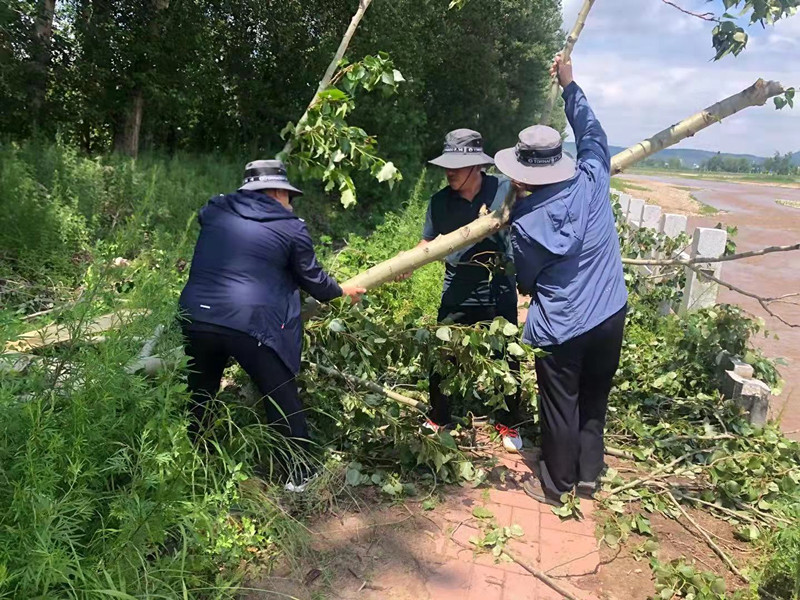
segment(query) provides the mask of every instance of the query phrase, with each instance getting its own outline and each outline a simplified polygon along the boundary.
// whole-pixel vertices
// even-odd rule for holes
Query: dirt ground
[[[627,187],[626,192],[635,197],[640,198],[651,204],[657,204],[663,208],[664,212],[688,215],[701,215],[703,211],[703,205],[691,196],[700,189],[683,185],[676,185],[652,180],[632,179],[626,176],[618,176],[615,178],[619,180]]]
[[[650,597],[656,592],[647,558],[637,560],[635,551],[647,538],[635,534],[615,549],[596,541],[607,515],[592,502],[582,501],[585,520],[561,520],[520,492],[519,482],[528,472],[525,462],[504,455],[491,481],[479,490],[453,486],[441,489],[441,499],[433,510],[423,511],[420,501],[410,499],[394,504],[380,501],[371,490],[360,502],[355,502],[311,523],[311,552],[279,567],[270,577],[248,581],[245,599],[348,600],[525,600],[562,598],[559,594],[536,579],[515,563],[497,563],[489,554],[475,554],[470,548],[469,537],[481,534],[479,519],[472,516],[475,506],[487,506],[500,526],[521,525],[526,535],[510,544],[510,550],[547,574],[580,599],[636,600]],[[648,515],[659,546],[658,557],[662,562],[685,556],[701,570],[710,570],[725,578],[730,592],[742,586],[688,523],[674,521],[655,513]],[[686,508],[740,566],[754,558],[743,543],[735,541],[730,525],[705,513]],[[621,461],[613,460],[618,468],[626,469]]]

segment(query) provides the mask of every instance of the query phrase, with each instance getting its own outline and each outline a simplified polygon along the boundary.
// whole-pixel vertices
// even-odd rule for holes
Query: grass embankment
[[[0,260],[3,270],[0,345],[27,326],[21,316],[56,304],[60,309],[32,321],[35,326],[58,320],[73,332],[77,342],[40,352],[28,370],[0,377],[0,597],[119,598],[231,598],[248,573],[304,553],[304,517],[324,510],[354,487],[374,486],[386,500],[429,491],[441,482],[482,482],[480,464],[459,453],[448,434],[436,439],[418,435],[419,418],[376,396],[322,376],[306,364],[300,382],[316,443],[311,459],[325,465],[325,476],[315,491],[299,501],[282,493],[276,463],[287,447],[258,422],[260,410],[240,394],[241,374],[231,368],[215,425],[197,449],[187,439],[185,368],[181,361],[152,379],[124,372],[156,325],[174,323],[176,297],[185,279],[196,233],[195,212],[210,195],[236,187],[241,161],[219,157],[146,157],[136,162],[115,158],[91,160],[59,147],[32,145],[0,149],[0,220]],[[609,420],[609,432],[639,456],[662,464],[688,452],[705,500],[732,509],[746,504],[795,524],[780,532],[756,518],[758,533],[746,532],[763,560],[752,566],[752,577],[781,598],[798,597],[800,446],[781,437],[776,427],[754,431],[716,391],[716,358],[722,349],[744,355],[754,326],[733,308],[662,319],[656,313],[669,284],[650,291],[628,272],[632,294],[628,333]],[[306,327],[305,358],[420,396],[432,366],[445,372],[448,390],[465,395],[457,410],[481,410],[518,386],[505,361],[492,359],[492,349],[521,353],[514,329],[439,328],[433,321],[443,268],[437,263],[408,280],[371,293],[359,309],[339,305]],[[396,212],[346,213],[312,195],[298,205],[316,230],[325,262],[341,278],[417,243],[429,193],[440,183],[437,176],[408,177],[406,186],[385,200]],[[89,318],[120,306],[151,311],[99,342],[82,333]],[[632,509],[662,510],[657,489],[625,500]],[[532,422],[536,422],[533,381],[528,376],[521,382]],[[181,344],[173,325],[155,350],[161,354]],[[754,353],[749,359],[763,378],[775,380],[769,363]],[[717,441],[704,439],[723,428],[733,437]],[[343,231],[375,229],[373,236],[345,236]],[[535,442],[539,429],[532,425],[525,434]],[[117,256],[131,261],[127,266],[114,267]],[[457,355],[458,368],[447,359]]]
[[[689,178],[701,180],[720,181],[724,181],[734,183],[756,183],[764,185],[787,185],[794,187],[800,185],[800,177],[752,173],[731,173],[713,172],[689,170],[678,170],[647,168],[633,168],[628,171],[633,174],[669,177]]]

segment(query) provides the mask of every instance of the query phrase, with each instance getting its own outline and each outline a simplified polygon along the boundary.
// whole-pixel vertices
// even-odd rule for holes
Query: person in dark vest
[[[438,321],[469,325],[492,321],[497,317],[503,317],[511,323],[517,324],[517,295],[515,278],[508,266],[513,259],[507,233],[503,231],[446,257],[446,269]],[[496,209],[502,204],[509,190],[510,181],[483,172],[495,161],[483,151],[483,141],[480,133],[467,129],[457,129],[447,134],[442,155],[429,162],[445,170],[448,185],[431,197],[419,246],[424,246],[439,236],[450,233],[470,223],[479,217],[482,211]],[[518,421],[520,396],[519,392],[505,398],[507,410],[500,410],[495,414],[497,430],[507,451],[518,452],[522,447],[521,437],[513,427]],[[432,407],[425,427],[434,431],[452,424],[451,399],[440,390],[441,376],[435,372],[430,375],[429,393]],[[518,371],[518,362],[508,358],[512,370]]]
[[[366,290],[362,288],[343,288],[319,266],[306,224],[293,211],[293,201],[303,193],[290,183],[283,162],[276,160],[258,160],[246,165],[243,185],[236,192],[212,198],[200,211],[198,218],[201,227],[188,279],[178,302],[185,319],[183,326],[186,354],[190,358],[188,383],[192,396],[192,422],[190,431],[196,437],[208,427],[214,417],[208,403],[218,392],[223,372],[230,358],[234,358],[253,380],[262,396],[268,422],[289,438],[302,455],[309,445],[308,427],[295,378],[300,368],[302,341],[300,289],[322,302],[346,295],[355,303]],[[289,491],[303,491],[314,471],[301,461],[290,466]]]
[[[628,298],[624,279],[619,242],[610,200],[610,156],[607,137],[580,87],[573,80],[571,63],[565,63],[558,56],[552,69],[562,85],[567,117],[575,135],[577,149],[577,162],[563,152],[561,134],[548,126],[532,126],[520,132],[517,146],[500,151],[495,157],[496,167],[513,180],[520,193],[511,213],[511,233],[519,290],[533,295],[522,340],[548,352],[546,356],[535,359],[543,445],[538,477],[524,483],[525,492],[541,502],[560,506],[562,495],[576,490],[581,497],[593,497],[604,466],[604,429],[608,398],[619,363]]]

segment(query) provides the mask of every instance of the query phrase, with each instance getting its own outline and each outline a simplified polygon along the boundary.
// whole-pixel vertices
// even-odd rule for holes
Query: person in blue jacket
[[[345,295],[356,303],[365,290],[361,288],[343,288],[320,267],[305,223],[293,211],[293,200],[303,193],[290,183],[283,162],[276,160],[258,160],[246,165],[243,185],[236,192],[212,198],[199,212],[200,233],[196,245],[188,280],[180,297],[186,353],[190,359],[188,383],[192,396],[192,422],[190,431],[195,437],[208,427],[214,416],[208,402],[217,394],[229,358],[233,357],[251,377],[262,395],[268,422],[288,437],[302,451],[308,447],[308,429],[295,378],[300,368],[302,341],[300,288],[322,302]],[[293,464],[287,490],[302,491],[313,473],[307,466]]]
[[[627,305],[627,297],[618,237],[610,201],[610,156],[607,137],[580,87],[573,80],[572,65],[558,57],[552,67],[563,89],[567,116],[577,143],[577,162],[563,153],[560,132],[545,126],[534,126],[521,131],[516,147],[500,151],[495,157],[496,167],[514,181],[519,195],[511,214],[511,235],[519,289],[532,297],[522,340],[549,353],[536,361],[543,453],[538,477],[523,484],[527,493],[542,502],[559,506],[561,496],[574,490],[583,497],[592,497],[604,467],[604,429],[609,392],[619,363]]]

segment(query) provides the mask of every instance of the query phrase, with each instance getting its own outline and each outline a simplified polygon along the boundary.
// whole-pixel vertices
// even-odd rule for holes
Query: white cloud
[[[741,56],[712,63],[711,24],[681,13],[658,0],[605,0],[595,4],[574,54],[576,80],[582,85],[606,129],[613,144],[625,145],[634,143],[750,85],[760,77],[777,80],[787,85],[800,85],[800,61],[796,52],[800,47],[800,15],[763,30],[758,25],[750,28],[751,42]],[[771,103],[764,107],[754,107],[711,127],[680,145],[686,147],[767,155],[776,151],[800,151],[800,109],[776,111]],[[570,29],[583,0],[564,0],[565,28]],[[687,9],[705,12],[711,6],[703,0],[683,0],[682,5]]]

